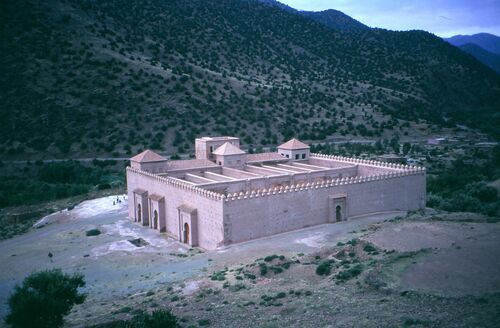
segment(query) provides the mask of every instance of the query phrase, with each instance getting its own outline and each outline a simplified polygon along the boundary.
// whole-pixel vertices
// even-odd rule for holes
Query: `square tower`
[[[215,160],[213,153],[216,149],[221,146],[227,142],[234,146],[238,148],[240,147],[240,139],[235,137],[223,136],[221,137],[204,137],[195,139],[195,145],[196,159],[204,159]]]

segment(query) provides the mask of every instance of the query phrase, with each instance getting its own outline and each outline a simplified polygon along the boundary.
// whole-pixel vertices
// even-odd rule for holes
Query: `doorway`
[[[153,228],[155,229],[158,229],[158,213],[156,209],[154,212],[153,224]]]
[[[190,228],[188,223],[184,223],[184,234],[183,243],[189,244],[189,240]]]
[[[342,221],[342,209],[340,205],[337,205],[335,211],[335,217],[337,222]]]
[[[138,204],[137,209],[137,221],[140,222],[141,222],[141,204]]]
[[[344,194],[336,194],[329,196],[329,204],[328,217],[327,222],[338,222],[345,221],[348,219],[347,196]]]

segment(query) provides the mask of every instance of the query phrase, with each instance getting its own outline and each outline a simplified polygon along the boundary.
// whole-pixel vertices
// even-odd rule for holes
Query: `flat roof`
[[[221,171],[214,171],[212,167],[201,171],[199,170],[186,172],[181,175],[176,175],[176,179],[185,181],[191,184],[203,187],[208,188],[212,185],[229,184],[236,183],[248,180],[272,178],[290,176],[299,174],[300,175],[322,172],[326,174],[331,174],[339,170],[355,166],[355,164],[343,163],[344,165],[336,167],[329,167],[316,164],[308,164],[307,161],[293,162],[285,164],[280,163],[266,164],[247,164],[241,168],[233,168],[221,167]]]
[[[240,139],[236,137],[224,136],[220,136],[216,137],[207,137],[195,138],[199,140],[212,141],[216,141],[233,140],[238,140]]]

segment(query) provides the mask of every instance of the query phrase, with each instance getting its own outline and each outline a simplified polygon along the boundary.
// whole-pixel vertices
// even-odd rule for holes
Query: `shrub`
[[[274,274],[278,274],[283,272],[284,271],[281,267],[275,266],[271,266],[270,269],[272,270]]]
[[[242,283],[238,283],[234,284],[234,285],[230,287],[230,291],[235,292],[237,292],[243,289],[246,289],[246,285]]]
[[[276,296],[277,299],[285,298],[286,297],[286,293],[284,292],[279,292]]]
[[[86,285],[81,274],[69,275],[65,274],[59,269],[43,271],[33,273],[24,279],[22,286],[17,285],[13,293],[9,298],[8,303],[11,311],[4,320],[14,328],[28,328],[32,327],[43,328],[54,328],[62,326],[63,322],[63,316],[67,315],[74,304],[80,304],[84,302],[86,295],[78,293],[78,288]]]
[[[210,276],[211,280],[220,281],[224,281],[226,278],[226,271],[224,270],[215,272]]]
[[[244,275],[245,277],[252,280],[256,279],[256,275],[253,274],[248,272],[245,272]]]
[[[123,307],[117,311],[115,312],[118,313],[128,313],[132,311],[132,308],[128,306],[124,306],[126,307]]]
[[[201,319],[198,321],[198,325],[201,326],[206,326],[210,325],[210,321],[207,319]]]
[[[316,273],[319,275],[329,275],[331,271],[331,267],[332,269],[330,262],[326,261],[323,261],[318,265],[316,269]]]
[[[102,183],[98,185],[97,188],[99,190],[104,190],[111,189],[111,185],[108,183]]]
[[[362,272],[363,268],[361,264],[358,264],[337,274],[336,278],[341,281],[346,281],[357,276]]]
[[[92,229],[87,231],[86,232],[86,236],[96,236],[101,234],[100,230],[96,229]]]
[[[264,259],[265,262],[271,262],[275,259],[279,257],[280,256],[273,254],[275,255],[266,256]]]
[[[177,319],[169,310],[165,309],[159,309],[152,312],[151,314],[142,312],[134,316],[134,318],[127,320],[114,321],[109,323],[94,326],[94,328],[176,328],[180,327],[178,323]]]
[[[376,250],[376,249],[373,245],[369,244],[368,244],[366,245],[365,245],[363,249],[364,251],[369,253],[371,252],[375,252]]]
[[[265,276],[266,275],[268,271],[268,267],[267,267],[266,263],[259,263],[260,270],[260,274],[261,276]]]
[[[348,244],[352,246],[356,246],[358,242],[358,241],[357,239],[353,239],[349,241],[345,244]]]

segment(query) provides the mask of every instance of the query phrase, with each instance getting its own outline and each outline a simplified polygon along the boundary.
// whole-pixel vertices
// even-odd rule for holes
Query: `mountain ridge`
[[[456,46],[461,46],[467,44],[473,44],[478,46],[492,53],[500,54],[500,37],[492,34],[486,33],[478,33],[471,35],[457,35],[447,38],[443,38],[448,42]]]
[[[365,30],[370,28],[342,12],[334,9],[328,9],[320,11],[310,11],[298,10],[280,2],[276,0],[259,0],[260,2],[280,9],[288,12],[306,17],[324,25],[330,28],[343,31],[360,31]]]

